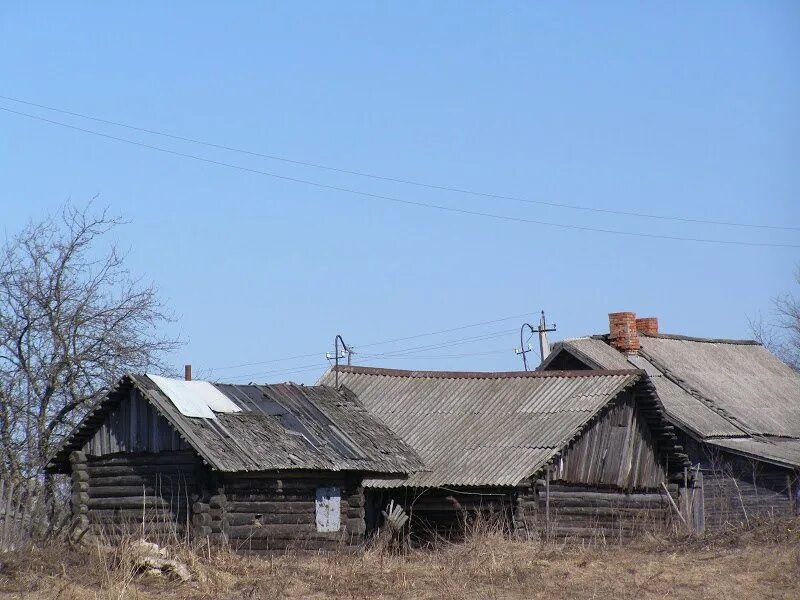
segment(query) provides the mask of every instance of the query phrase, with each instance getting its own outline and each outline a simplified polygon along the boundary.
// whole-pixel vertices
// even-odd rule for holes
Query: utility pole
[[[526,354],[532,351],[532,348],[529,343],[527,349],[525,348],[524,339],[524,331],[526,327],[529,328],[532,334],[537,331],[528,323],[523,323],[523,324],[520,330],[520,349],[515,349],[515,354],[522,355],[524,370],[528,372],[528,368]]]
[[[549,355],[550,349],[547,337],[547,332],[556,332],[556,325],[554,322],[552,329],[548,329],[546,323],[545,312],[542,310],[538,329],[540,350],[540,362],[543,362],[545,357]]]
[[[338,382],[338,373],[339,359],[342,358],[347,357],[347,365],[350,366],[351,364],[352,355],[355,354],[354,350],[345,343],[341,335],[337,334],[334,341],[335,351],[333,355],[326,353],[326,359],[335,361],[335,367],[334,371],[335,375],[335,386],[338,390],[339,385]],[[342,350],[338,349],[341,342]]]
[[[541,361],[549,354],[549,345],[547,339],[547,332],[551,332],[556,331],[556,326],[554,323],[552,329],[547,327],[544,311],[541,311],[539,326],[535,328],[527,322],[522,325],[520,331],[520,348],[515,350],[515,355],[522,355],[524,370],[528,372],[527,353],[534,351],[529,343],[525,349],[524,336],[524,332],[526,327],[530,330],[531,334],[538,334],[539,338],[539,345]]]

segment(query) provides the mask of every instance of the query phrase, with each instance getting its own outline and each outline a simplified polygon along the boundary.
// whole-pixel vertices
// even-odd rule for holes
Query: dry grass
[[[185,583],[137,575],[129,561],[125,542],[114,548],[99,544],[78,550],[65,547],[51,547],[0,557],[0,598],[22,598],[74,600],[131,598],[140,600],[274,598],[441,598],[450,599],[495,598],[612,598],[616,600],[658,598],[800,598],[800,519],[754,523],[748,528],[734,528],[704,537],[645,538],[626,546],[584,546],[569,544],[520,542],[508,539],[491,528],[475,528],[461,544],[442,544],[438,549],[412,550],[403,555],[387,552],[385,543],[375,542],[361,554],[334,553],[322,555],[287,554],[270,558],[240,556],[224,548],[192,547],[185,543],[175,544],[169,550],[195,572],[195,580]]]

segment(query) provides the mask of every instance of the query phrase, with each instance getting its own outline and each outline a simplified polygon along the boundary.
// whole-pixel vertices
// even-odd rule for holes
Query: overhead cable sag
[[[800,248],[800,244],[761,242],[678,236],[602,228],[546,221],[466,209],[444,205],[416,201],[358,190],[351,188],[327,184],[246,167],[148,144],[92,130],[3,107],[0,107],[2,111],[88,134],[148,149],[205,163],[301,184],[323,189],[356,195],[406,205],[452,213],[474,216],[509,222],[514,222],[551,227],[560,229],[674,241],[685,241],[697,243],[755,247]]]

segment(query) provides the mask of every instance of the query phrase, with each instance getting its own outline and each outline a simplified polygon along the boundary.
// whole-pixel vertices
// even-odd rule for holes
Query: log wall
[[[369,489],[367,497],[370,517],[370,532],[382,524],[381,512],[392,500],[403,508],[410,518],[408,531],[414,540],[427,541],[438,536],[449,539],[461,539],[465,532],[476,526],[488,528],[500,528],[507,533],[513,529],[513,514],[515,503],[515,492],[513,488],[469,487],[471,488],[435,489],[400,488],[394,489]],[[480,524],[476,519],[480,514]]]
[[[702,472],[702,486],[703,518],[706,529],[716,529],[730,525],[738,525],[757,518],[793,515],[796,509],[794,491],[797,485],[797,474],[789,469],[722,451],[690,440],[687,445],[693,465],[699,465]]]
[[[392,500],[401,505],[411,518],[409,533],[414,542],[427,542],[436,537],[459,539],[476,527],[476,517],[480,515],[479,528],[494,530],[498,528],[521,539],[565,539],[600,542],[625,542],[645,531],[659,531],[671,523],[673,516],[666,492],[650,491],[629,492],[607,487],[595,487],[540,480],[534,483],[513,488],[468,488],[457,490],[426,489],[367,490],[367,501],[372,513],[377,514]],[[678,494],[677,485],[668,488],[675,499]]]
[[[620,490],[555,483],[547,484],[544,480],[536,483],[535,503],[537,532],[540,536],[552,538],[570,538],[590,541],[625,542],[645,531],[659,531],[670,523],[672,518],[670,505],[665,492],[644,492],[626,493]],[[673,497],[677,497],[677,486],[670,486]]]
[[[298,471],[290,474],[258,474],[224,475],[224,487],[209,505],[209,527],[213,539],[226,540],[236,551],[266,553],[290,549],[301,550],[316,550],[351,549],[363,542],[365,531],[365,516],[364,495],[360,476],[340,473]],[[316,490],[322,487],[337,487],[340,492],[340,531],[321,532],[316,529]]]
[[[73,488],[79,486],[80,497],[73,501],[76,514],[85,515],[92,533],[112,537],[131,532],[144,533],[145,537],[162,540],[169,535],[184,535],[190,518],[189,507],[203,485],[204,471],[196,454],[189,450],[155,454],[143,453],[85,457],[85,463],[73,463]]]

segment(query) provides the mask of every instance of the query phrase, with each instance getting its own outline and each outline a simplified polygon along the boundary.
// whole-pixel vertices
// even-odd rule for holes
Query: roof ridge
[[[749,345],[764,346],[756,340],[740,339],[715,338],[664,333],[653,334],[642,331],[638,331],[638,336],[646,338],[655,338],[704,343],[712,343],[736,345]],[[568,341],[580,339],[596,339],[608,342],[609,338],[609,333],[600,333],[581,337],[565,339],[560,341]]]
[[[530,371],[493,371],[481,372],[459,371],[440,371],[408,370],[376,367],[339,365],[338,367],[331,367],[330,371],[337,371],[343,373],[419,378],[460,379],[500,379],[519,378],[596,377],[628,375],[644,375],[644,371],[636,368],[612,370],[608,369],[602,370]]]
[[[651,334],[639,331],[639,335],[646,338],[656,338],[704,343],[712,343],[736,345],[749,345],[762,346],[762,344],[756,340],[742,339],[710,338],[675,334],[669,334],[665,333]]]

